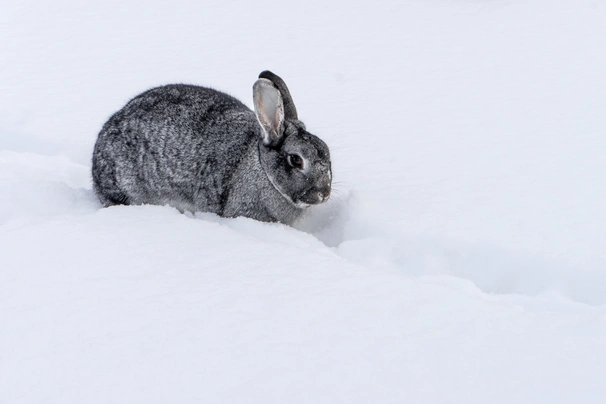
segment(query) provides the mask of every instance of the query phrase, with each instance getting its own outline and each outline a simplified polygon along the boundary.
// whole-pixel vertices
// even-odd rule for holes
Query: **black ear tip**
[[[298,119],[296,109],[293,102],[288,88],[283,80],[278,76],[269,70],[265,70],[259,74],[259,79],[266,79],[270,81],[274,86],[279,91],[284,103],[285,111],[285,117],[288,119]]]
[[[260,73],[258,78],[268,79],[269,80],[273,82],[275,77],[278,77],[274,73],[268,70],[266,70]]]

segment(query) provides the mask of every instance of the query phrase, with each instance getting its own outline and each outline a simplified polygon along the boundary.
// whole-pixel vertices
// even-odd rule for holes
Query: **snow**
[[[64,0],[48,3],[29,1],[4,4],[0,19],[0,303],[0,403],[224,402],[262,403],[352,402],[493,403],[601,403],[606,393],[606,264],[605,201],[606,58],[603,53],[606,6],[594,1],[534,0],[523,2],[441,1],[319,2],[174,2],[110,1],[93,4]],[[328,203],[314,208],[296,228],[203,214],[182,214],[168,207],[145,206],[102,209],[91,190],[90,158],[96,135],[106,119],[133,96],[152,86],[178,81],[206,85],[228,92],[252,106],[252,83],[267,68],[284,77],[308,129],[328,142],[333,156],[334,194]]]

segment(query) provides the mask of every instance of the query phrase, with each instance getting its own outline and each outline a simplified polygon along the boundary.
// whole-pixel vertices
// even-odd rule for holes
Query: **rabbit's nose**
[[[323,202],[327,200],[330,197],[331,189],[330,185],[329,185],[317,193],[318,200],[319,202]]]

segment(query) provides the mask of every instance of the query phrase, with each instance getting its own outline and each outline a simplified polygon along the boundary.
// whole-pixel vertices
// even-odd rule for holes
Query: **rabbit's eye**
[[[303,158],[298,155],[294,154],[290,154],[287,158],[288,162],[291,166],[299,169],[303,169],[303,167],[304,163]]]

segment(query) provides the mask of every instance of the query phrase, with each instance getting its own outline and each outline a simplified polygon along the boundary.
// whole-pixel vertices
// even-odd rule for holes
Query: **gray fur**
[[[255,113],[231,96],[209,88],[189,85],[168,85],[152,89],[134,98],[108,120],[100,132],[94,149],[92,174],[94,190],[104,206],[149,204],[174,206],[180,210],[210,212],[227,217],[244,216],[263,221],[291,224],[301,215],[306,207],[325,201],[329,197],[331,189],[331,166],[329,150],[323,141],[306,131],[305,126],[297,119],[296,110],[285,84],[278,76],[266,71],[254,86]],[[292,165],[292,154],[301,156],[304,162],[302,169]]]

